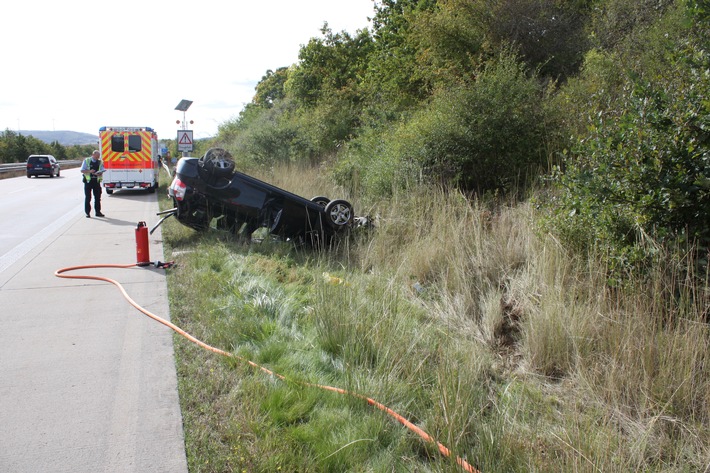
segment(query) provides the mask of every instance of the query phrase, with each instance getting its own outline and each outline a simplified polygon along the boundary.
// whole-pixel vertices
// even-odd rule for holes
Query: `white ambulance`
[[[158,186],[159,170],[159,157],[160,149],[156,132],[150,127],[118,127],[104,126],[99,129],[100,150],[102,159],[106,170],[103,176],[103,185],[109,195],[115,190],[126,189],[145,189],[152,194]]]

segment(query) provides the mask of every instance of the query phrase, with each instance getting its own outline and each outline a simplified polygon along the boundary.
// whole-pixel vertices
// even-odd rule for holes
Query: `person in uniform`
[[[82,179],[84,184],[85,202],[85,210],[86,218],[90,218],[91,206],[91,198],[92,192],[94,197],[94,208],[96,217],[106,217],[101,211],[101,199],[102,191],[101,187],[102,175],[105,170],[98,150],[94,150],[91,156],[86,158],[83,162],[81,167]]]

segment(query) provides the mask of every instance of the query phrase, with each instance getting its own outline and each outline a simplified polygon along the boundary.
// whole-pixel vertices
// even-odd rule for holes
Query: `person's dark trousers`
[[[102,190],[99,181],[95,179],[92,179],[88,182],[84,182],[85,202],[85,211],[86,215],[89,215],[91,210],[91,196],[93,191],[94,199],[94,209],[97,214],[101,213],[101,198]]]

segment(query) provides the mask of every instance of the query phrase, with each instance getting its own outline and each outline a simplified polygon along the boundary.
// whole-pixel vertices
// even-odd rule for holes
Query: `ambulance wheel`
[[[109,195],[113,194],[113,189],[106,189],[106,193]]]

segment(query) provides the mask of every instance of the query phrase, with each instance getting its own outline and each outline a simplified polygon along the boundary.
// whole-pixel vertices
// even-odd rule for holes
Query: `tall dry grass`
[[[649,273],[629,275],[625,289],[610,289],[603,255],[591,257],[569,254],[552,235],[540,232],[535,207],[528,202],[486,203],[437,189],[422,189],[364,206],[332,185],[326,171],[297,166],[264,174],[260,177],[300,195],[351,199],[358,214],[372,216],[377,229],[352,238],[335,256],[324,255],[324,264],[343,269],[353,286],[345,302],[323,291],[315,307],[322,346],[335,357],[346,356],[380,376],[384,387],[396,385],[388,377],[428,383],[426,390],[409,392],[431,409],[419,419],[442,439],[465,451],[486,471],[707,471],[710,466],[710,329],[707,322],[710,300],[707,281],[681,280],[682,267],[693,263],[691,255],[679,262],[663,257]],[[415,316],[396,302],[402,297],[420,307],[426,316]],[[351,311],[361,311],[357,321],[342,318]],[[392,397],[405,402],[407,392],[396,391]],[[411,358],[414,352],[428,361],[421,365]],[[367,287],[374,282],[383,284],[379,292]],[[376,381],[352,380],[377,388]]]
[[[563,466],[602,471],[706,471],[710,466],[710,329],[707,322],[710,298],[707,281],[679,281],[683,266],[693,265],[693,260],[673,262],[670,256],[661,258],[649,274],[629,275],[628,291],[609,288],[603,257],[587,259],[568,254],[551,234],[540,234],[533,205],[526,203],[513,203],[492,208],[458,194],[428,189],[424,192],[401,195],[379,208],[377,235],[360,249],[361,268],[396,275],[405,285],[423,288],[429,295],[423,302],[446,325],[485,344],[501,360],[497,367],[504,376],[525,379],[565,404],[563,422],[551,424],[548,442],[565,452]]]

